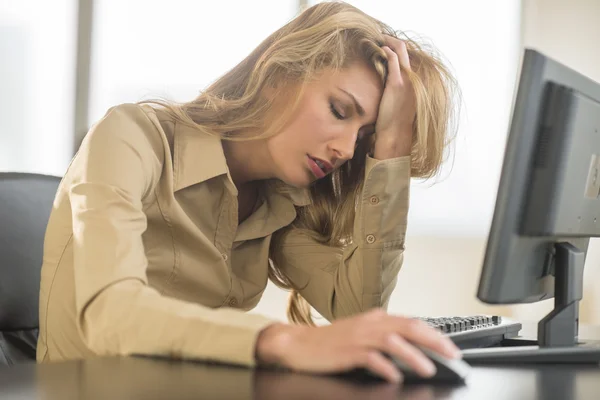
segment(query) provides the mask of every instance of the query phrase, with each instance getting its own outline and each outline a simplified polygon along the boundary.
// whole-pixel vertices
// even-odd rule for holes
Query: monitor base
[[[596,364],[600,363],[600,345],[596,344],[581,344],[573,346],[559,347],[542,347],[535,345],[530,345],[531,341],[523,341],[523,345],[508,344],[507,346],[482,349],[475,349],[463,350],[463,358],[467,363],[475,365],[496,364],[544,364],[548,363],[555,364]]]

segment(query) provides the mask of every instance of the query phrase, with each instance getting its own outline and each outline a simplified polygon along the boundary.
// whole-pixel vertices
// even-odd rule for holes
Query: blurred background
[[[177,100],[188,100],[242,59],[267,36],[316,0],[58,0],[0,0],[0,170],[62,175],[86,131],[113,105],[159,96]],[[492,214],[523,47],[533,47],[600,82],[600,54],[596,42],[600,35],[600,0],[421,0],[417,1],[359,0],[349,2],[393,27],[432,42],[444,56],[458,80],[463,98],[454,155],[436,182],[413,183],[405,263],[390,304],[390,312],[417,315],[455,315],[485,313],[517,317],[524,320],[537,320],[550,309],[552,300],[532,305],[491,307],[476,300],[475,295]],[[600,258],[600,247],[593,239],[586,265],[586,287],[580,316],[583,323],[600,323]],[[255,311],[284,320],[287,294],[270,285]]]

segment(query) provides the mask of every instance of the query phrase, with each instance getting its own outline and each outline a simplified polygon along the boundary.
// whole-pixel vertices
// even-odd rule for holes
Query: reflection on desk
[[[441,399],[484,399],[488,400],[505,399],[550,399],[593,399],[600,393],[600,369],[596,366],[535,366],[519,368],[474,368],[465,386],[435,386],[422,384],[401,386],[380,382],[361,383],[338,377],[327,377],[268,370],[254,370],[207,364],[132,357],[128,358],[100,358],[91,360],[39,365],[31,364],[0,368],[0,398],[57,400],[72,399],[124,399],[135,400],[195,398],[210,399],[308,399],[312,400],[327,399],[375,399],[379,400],[396,399],[418,400]]]

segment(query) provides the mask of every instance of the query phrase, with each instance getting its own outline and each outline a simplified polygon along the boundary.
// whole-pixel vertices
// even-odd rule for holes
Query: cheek
[[[303,142],[313,144],[324,143],[336,135],[336,126],[328,112],[319,112],[314,109],[312,113],[307,113],[302,117],[297,120],[298,124],[294,129]]]
[[[285,142],[281,144],[291,148],[300,146],[304,147],[308,144],[312,144],[325,140],[327,127],[327,121],[321,116],[313,114],[305,116],[300,115],[291,122],[278,137],[278,142]]]
[[[325,141],[327,136],[326,131],[325,133],[326,128],[324,124],[317,120],[313,120],[306,124],[304,128],[305,134],[305,141],[312,144],[321,142]]]
[[[290,155],[299,151],[303,153],[309,153],[319,151],[321,146],[325,143],[333,139],[343,131],[343,124],[337,122],[331,114],[326,102],[311,101],[307,101],[301,105],[297,112],[280,134],[273,138],[273,150],[277,149],[279,154],[285,153]]]

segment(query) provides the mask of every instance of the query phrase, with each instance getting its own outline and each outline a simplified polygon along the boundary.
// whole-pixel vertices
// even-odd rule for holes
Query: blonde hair
[[[294,111],[305,86],[325,68],[341,69],[355,62],[363,62],[372,67],[385,84],[387,74],[387,57],[382,48],[387,34],[405,40],[412,70],[403,71],[412,83],[416,100],[416,116],[413,126],[413,139],[411,155],[411,176],[428,179],[438,172],[443,161],[445,150],[451,138],[449,127],[454,109],[453,102],[457,87],[453,77],[433,48],[396,32],[386,25],[347,3],[337,1],[320,3],[309,8],[267,38],[245,59],[211,85],[194,100],[180,104],[155,101],[181,122],[226,140],[250,140],[267,138],[276,135]],[[314,324],[308,303],[300,296],[299,291],[278,267],[282,256],[280,252],[282,240],[291,227],[304,231],[318,242],[333,247],[342,248],[351,244],[356,201],[363,184],[365,158],[373,148],[374,136],[367,136],[357,144],[353,158],[327,177],[316,182],[310,189],[311,205],[298,208],[297,218],[290,226],[275,233],[271,239],[269,277],[277,286],[291,291],[287,314],[291,322]],[[266,88],[282,94],[292,86],[298,93],[291,97],[296,99],[276,121],[266,124],[265,119],[271,108],[271,102],[263,94]]]

